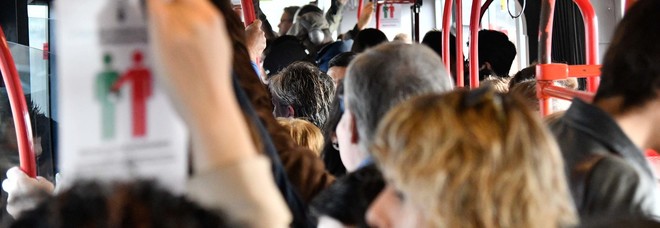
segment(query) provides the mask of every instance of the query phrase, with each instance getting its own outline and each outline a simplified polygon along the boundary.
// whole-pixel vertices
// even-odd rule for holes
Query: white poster
[[[401,22],[402,20],[401,15],[402,5],[400,4],[394,4],[390,3],[388,4],[384,4],[380,5],[380,16],[381,28],[397,28],[401,27]]]
[[[66,185],[78,179],[125,180],[140,178],[156,179],[164,186],[178,192],[184,189],[187,170],[187,133],[183,123],[176,114],[163,91],[159,86],[153,68],[149,49],[144,1],[136,0],[67,0],[56,2],[58,47],[59,105],[61,118],[59,167]]]

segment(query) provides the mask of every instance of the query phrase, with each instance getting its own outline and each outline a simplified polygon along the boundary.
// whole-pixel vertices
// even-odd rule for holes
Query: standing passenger
[[[660,47],[657,43],[660,38],[660,15],[656,12],[660,7],[660,1],[642,0],[637,3],[626,15],[618,26],[611,45],[604,59],[600,87],[597,92],[593,104],[589,104],[578,99],[574,99],[573,103],[564,116],[550,127],[560,143],[565,162],[571,190],[581,217],[597,217],[617,215],[626,216],[651,216],[660,217],[660,191],[656,177],[644,157],[643,149],[660,149],[660,116],[658,112],[660,108]]]
[[[342,161],[349,172],[355,171],[360,167],[369,163],[370,154],[368,148],[372,141],[376,126],[380,120],[390,108],[401,102],[414,96],[432,93],[443,93],[452,89],[453,82],[446,74],[445,68],[440,65],[441,59],[430,49],[421,45],[411,45],[400,43],[388,43],[368,50],[354,59],[348,68],[346,77],[344,82],[345,90],[344,100],[345,110],[337,128],[337,133]]]

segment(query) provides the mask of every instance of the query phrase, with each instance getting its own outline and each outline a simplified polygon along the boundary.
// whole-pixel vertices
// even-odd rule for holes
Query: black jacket
[[[657,179],[644,156],[644,152],[632,142],[618,125],[608,114],[597,107],[576,99],[562,118],[550,126],[551,130],[555,136],[560,147],[565,162],[569,185],[581,218],[612,216],[647,216],[660,218],[660,191]],[[577,167],[594,157],[601,157],[590,168],[585,176],[575,175]]]

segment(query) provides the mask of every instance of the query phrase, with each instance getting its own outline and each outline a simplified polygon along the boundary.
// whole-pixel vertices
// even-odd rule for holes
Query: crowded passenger
[[[298,62],[288,66],[277,75],[273,77],[269,80],[269,87],[272,94],[274,107],[274,113],[277,117],[298,118],[302,118],[311,122],[316,126],[321,128],[325,122],[329,112],[330,101],[334,94],[335,87],[331,77],[320,71],[317,67],[310,63],[304,62]]]
[[[523,103],[511,97],[500,95],[490,89],[481,89],[471,92],[457,91],[444,95],[426,95],[406,101],[392,109],[383,119],[378,128],[374,141],[372,152],[387,181],[387,186],[371,206],[367,217],[369,224],[375,227],[566,227],[577,223],[577,217],[566,182],[560,153],[551,136],[535,115],[528,111]]]
[[[293,118],[278,118],[278,122],[288,130],[291,136],[295,143],[299,146],[305,147],[312,151],[316,155],[320,157],[321,152],[323,148],[324,142],[324,138],[322,133],[320,129],[310,122],[305,120]]]
[[[660,15],[656,11],[660,6],[660,1],[644,0],[637,2],[626,14],[618,26],[603,62],[601,82],[591,105],[579,99],[574,99],[572,104],[561,119],[551,125],[551,129],[559,142],[566,165],[568,179],[577,209],[582,217],[629,216],[643,216],[660,218],[660,190],[658,186],[658,180],[644,157],[644,149],[660,150],[660,114],[660,69],[656,63],[660,62],[660,47],[656,44],[660,37]]]
[[[349,172],[355,171],[360,167],[370,163],[370,157],[369,146],[373,140],[375,130],[378,123],[388,110],[397,104],[411,97],[431,93],[441,93],[449,91],[453,88],[453,82],[447,75],[445,68],[438,64],[442,61],[432,50],[422,45],[411,45],[400,43],[387,43],[368,50],[354,59],[348,68],[346,77],[344,81],[344,113],[337,127],[337,134],[342,162]]]
[[[324,148],[321,156],[325,166],[326,170],[336,177],[340,177],[346,174],[346,168],[343,164],[341,159],[336,131],[338,124],[343,114],[344,110],[343,96],[344,92],[344,85],[343,79],[338,82],[334,98],[331,104],[330,114],[326,121],[323,131],[325,142]]]
[[[282,36],[286,35],[292,26],[294,21],[294,17],[300,8],[299,6],[290,6],[285,8],[284,8],[278,25],[279,33],[278,31],[279,36]]]
[[[351,61],[355,58],[356,54],[352,52],[345,52],[336,56],[332,59],[330,60],[328,69],[327,74],[332,78],[335,83],[335,85],[338,85],[340,81],[342,81],[345,76],[346,72],[346,69]]]
[[[339,179],[327,189],[322,192],[314,199],[310,205],[310,210],[314,213],[317,218],[319,228],[339,227],[357,227],[364,228],[369,227],[366,222],[365,215],[369,206],[382,190],[384,188],[385,182],[378,168],[374,165],[370,165]]]
[[[508,77],[512,64],[517,54],[515,45],[510,41],[506,34],[493,30],[481,30],[478,34],[479,43],[478,47],[479,59],[479,81],[484,80],[487,76],[502,77]]]
[[[379,45],[377,44],[385,43],[389,41],[386,35],[381,31],[377,29],[372,28],[368,28],[360,31],[355,38],[352,46],[351,51],[355,53],[362,53],[367,49]]]

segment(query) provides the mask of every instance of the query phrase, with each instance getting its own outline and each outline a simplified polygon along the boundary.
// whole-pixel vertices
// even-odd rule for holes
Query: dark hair
[[[300,8],[299,6],[291,6],[284,8],[284,12],[290,16],[292,22],[294,19],[294,15],[295,17],[296,13]]]
[[[20,218],[13,223],[10,227],[233,227],[221,213],[217,213],[206,210],[194,203],[181,196],[176,196],[158,187],[154,182],[146,181],[131,183],[120,183],[108,185],[92,182],[84,182],[75,184],[72,188],[42,203],[36,208],[22,214]]]
[[[294,36],[284,35],[273,40],[272,42],[264,52],[264,56],[263,67],[268,77],[269,78],[294,62],[305,60],[308,54],[305,46],[301,43],[299,39]]]
[[[478,50],[479,52],[479,65],[481,66],[487,62],[489,62],[494,73],[498,76],[508,76],[513,62],[516,56],[516,46],[508,39],[507,35],[501,32],[493,30],[482,30],[478,32],[479,44]]]
[[[514,75],[509,82],[509,90],[511,90],[515,85],[528,80],[536,80],[536,65],[532,65],[521,70]]]
[[[343,114],[342,105],[343,101],[341,100],[343,95],[343,79],[337,83],[337,87],[334,98],[330,106],[330,113],[324,125],[323,131],[325,142],[321,157],[325,165],[327,171],[336,177],[340,177],[345,175],[347,171],[342,161],[338,150],[333,145],[332,139],[336,132],[337,126]]]
[[[317,67],[310,63],[304,62],[296,62],[285,68],[278,74],[270,79],[269,87],[274,98],[279,99],[282,103],[278,105],[290,105],[295,109],[295,118],[302,118],[314,123],[317,127],[322,128],[325,122],[329,112],[329,106],[330,100],[334,94],[334,83],[331,77],[321,71]]]
[[[602,65],[602,73],[600,86],[594,99],[594,103],[606,98],[619,96],[623,97],[623,103],[619,108],[619,112],[624,112],[630,108],[642,106],[651,100],[657,98],[660,87],[660,47],[657,43],[660,38],[660,13],[656,12],[660,7],[660,1],[652,0],[640,0],[628,11],[618,26]]]
[[[373,164],[362,168],[339,179],[332,185],[317,196],[311,203],[311,211],[318,217],[325,215],[338,220],[346,225],[352,225],[360,227],[368,227],[365,221],[365,214],[369,206],[384,188],[385,184],[384,178],[378,169]]]
[[[335,66],[340,67],[347,67],[351,61],[355,58],[356,54],[353,52],[343,52],[345,53],[341,53],[331,59],[329,62],[328,68],[335,67]]]
[[[426,33],[421,43],[429,47],[436,53],[441,57],[443,57],[442,50],[442,31],[433,30]],[[452,62],[456,61],[455,56],[456,58],[456,38],[454,34],[450,34],[450,54],[451,60]]]
[[[308,13],[313,12],[319,13],[323,14],[323,11],[319,8],[316,6],[308,4],[309,5],[304,5],[304,6],[299,8],[298,16],[301,16]],[[295,14],[291,15],[294,16]]]
[[[379,44],[388,42],[387,36],[381,31],[377,29],[372,28],[368,28],[360,31],[355,38],[351,51],[355,53],[360,53],[371,47],[375,46]]]

